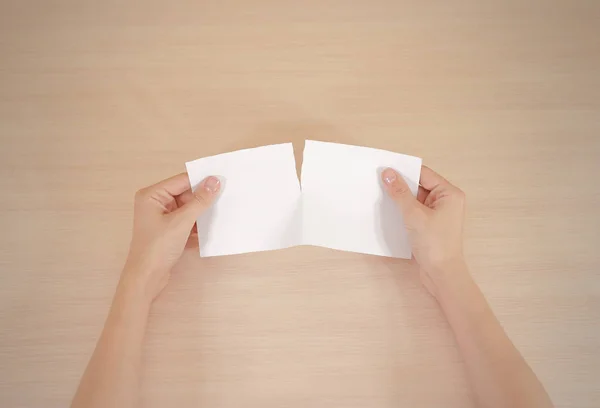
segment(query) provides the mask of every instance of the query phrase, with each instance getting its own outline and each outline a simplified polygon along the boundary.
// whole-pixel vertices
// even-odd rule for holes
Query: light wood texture
[[[600,188],[600,3],[596,1],[299,1],[11,1],[0,4],[0,225],[0,407],[63,407],[68,404],[102,327],[126,252],[131,228],[133,191],[183,170],[185,160],[247,147],[292,140],[299,153],[306,138],[371,146],[416,155],[464,189],[468,196],[467,251],[473,274],[510,335],[548,389],[558,407],[596,408],[600,399]],[[143,407],[471,407],[469,388],[452,335],[434,300],[423,290],[407,262],[309,247],[202,260],[192,251],[185,255],[169,287],[153,308],[148,331],[141,398]],[[273,188],[267,180],[256,180],[258,190]]]

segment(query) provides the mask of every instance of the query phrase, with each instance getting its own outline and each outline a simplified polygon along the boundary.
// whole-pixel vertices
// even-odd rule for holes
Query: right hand
[[[404,222],[412,248],[413,255],[420,268],[421,280],[432,295],[436,296],[437,288],[454,271],[466,271],[463,250],[463,227],[465,203],[465,194],[458,188],[426,166],[422,166],[418,196],[414,197],[405,181],[395,170],[388,168],[382,172],[382,178],[386,191],[398,206],[402,213]]]

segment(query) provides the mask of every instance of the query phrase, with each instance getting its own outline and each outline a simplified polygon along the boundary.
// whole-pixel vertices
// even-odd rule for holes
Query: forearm
[[[436,296],[454,333],[461,353],[479,406],[486,408],[522,407],[533,408],[550,408],[552,404],[546,392],[536,376],[507,336],[475,282],[471,278],[463,262],[457,262],[443,273],[448,276],[436,285]]]
[[[150,303],[142,290],[143,286],[135,282],[124,272],[116,292],[112,305],[99,341],[84,374],[72,404],[72,408],[90,408],[133,407],[137,405],[142,344],[145,332]]]

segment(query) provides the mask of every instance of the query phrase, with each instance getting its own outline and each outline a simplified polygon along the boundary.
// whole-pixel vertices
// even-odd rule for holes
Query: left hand
[[[211,176],[202,181],[194,193],[192,192],[187,173],[183,173],[138,191],[135,196],[133,233],[129,253],[122,278],[133,278],[136,285],[143,284],[143,291],[149,300],[154,300],[168,283],[171,270],[182,254],[196,221],[199,216],[211,206],[219,192],[221,186],[218,178]]]

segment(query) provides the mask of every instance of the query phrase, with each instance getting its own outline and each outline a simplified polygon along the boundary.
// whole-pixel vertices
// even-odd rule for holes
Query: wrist
[[[456,289],[460,290],[460,287],[463,286],[464,282],[470,280],[470,275],[466,261],[462,255],[454,258],[448,259],[443,262],[440,262],[425,269],[425,271],[430,280],[433,285],[434,296],[439,299],[442,294]]]
[[[141,310],[149,310],[151,304],[153,299],[148,290],[148,279],[144,276],[143,272],[130,266],[126,266],[123,271],[116,290],[115,298],[115,302],[119,302],[120,304],[129,308],[133,308]]]

